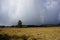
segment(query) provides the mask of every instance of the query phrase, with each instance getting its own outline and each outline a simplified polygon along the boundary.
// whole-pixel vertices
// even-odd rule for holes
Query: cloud
[[[60,21],[58,21],[59,17],[59,13],[60,9],[59,4],[60,1],[58,0],[47,0],[45,4],[46,12],[46,18],[45,16],[46,20],[45,18],[45,23],[47,23],[50,24],[48,23],[52,24],[56,24]]]
[[[7,20],[8,20],[7,24],[11,25],[17,23],[17,21],[21,19],[23,22],[23,24],[38,24],[34,21],[38,21],[36,20],[38,19],[35,12],[34,4],[34,0],[3,0],[5,1],[2,0],[1,3],[1,8],[2,6],[1,10],[2,12],[0,14],[4,13],[3,14],[2,16],[5,21],[6,21]],[[6,16],[7,15],[6,19],[7,18],[6,20],[5,20],[4,16]],[[4,15],[4,14],[5,14],[6,15]],[[3,22],[3,21],[2,20],[2,22]]]
[[[34,23],[34,25],[47,24],[53,24],[58,22],[59,17],[58,17],[60,9],[60,5],[58,4],[60,4],[60,0],[0,0],[0,6],[1,4],[0,11],[0,24],[3,25],[16,25],[18,20],[22,20],[23,24],[29,24],[33,25]]]

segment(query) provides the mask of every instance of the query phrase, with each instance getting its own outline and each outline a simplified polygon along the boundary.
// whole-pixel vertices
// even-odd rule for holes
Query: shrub
[[[21,20],[19,20],[17,26],[21,28],[22,27],[22,23]]]
[[[2,34],[4,35],[0,34],[0,40],[10,40],[10,36],[6,35],[8,34]]]

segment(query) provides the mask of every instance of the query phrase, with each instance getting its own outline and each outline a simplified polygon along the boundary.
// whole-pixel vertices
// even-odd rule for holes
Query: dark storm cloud
[[[59,17],[60,5],[59,6],[60,1],[58,0],[49,0],[51,1],[47,1],[46,4],[46,11],[47,11],[45,15],[46,15],[45,23],[52,24],[56,24],[60,21],[59,20],[58,21]]]
[[[47,24],[51,24],[58,23],[60,18],[59,15],[60,11],[59,13],[60,9],[60,5],[58,4],[60,4],[60,0],[0,0],[0,24],[3,25],[13,25],[17,24],[18,19],[19,20],[22,20],[23,24],[29,24],[33,25],[34,23],[34,25]]]

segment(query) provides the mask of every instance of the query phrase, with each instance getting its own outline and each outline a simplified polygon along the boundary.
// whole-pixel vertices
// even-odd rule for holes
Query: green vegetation
[[[21,20],[19,20],[17,26],[21,28],[22,27],[22,23]]]

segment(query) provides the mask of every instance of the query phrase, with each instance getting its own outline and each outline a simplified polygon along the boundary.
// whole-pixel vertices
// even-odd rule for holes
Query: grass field
[[[6,34],[10,36],[14,36],[15,35],[15,36],[19,36],[20,37],[19,39],[13,39],[13,40],[60,40],[60,27],[47,27],[47,28],[0,28],[0,34]],[[23,36],[25,39],[23,39]],[[22,37],[22,38],[21,37]]]

